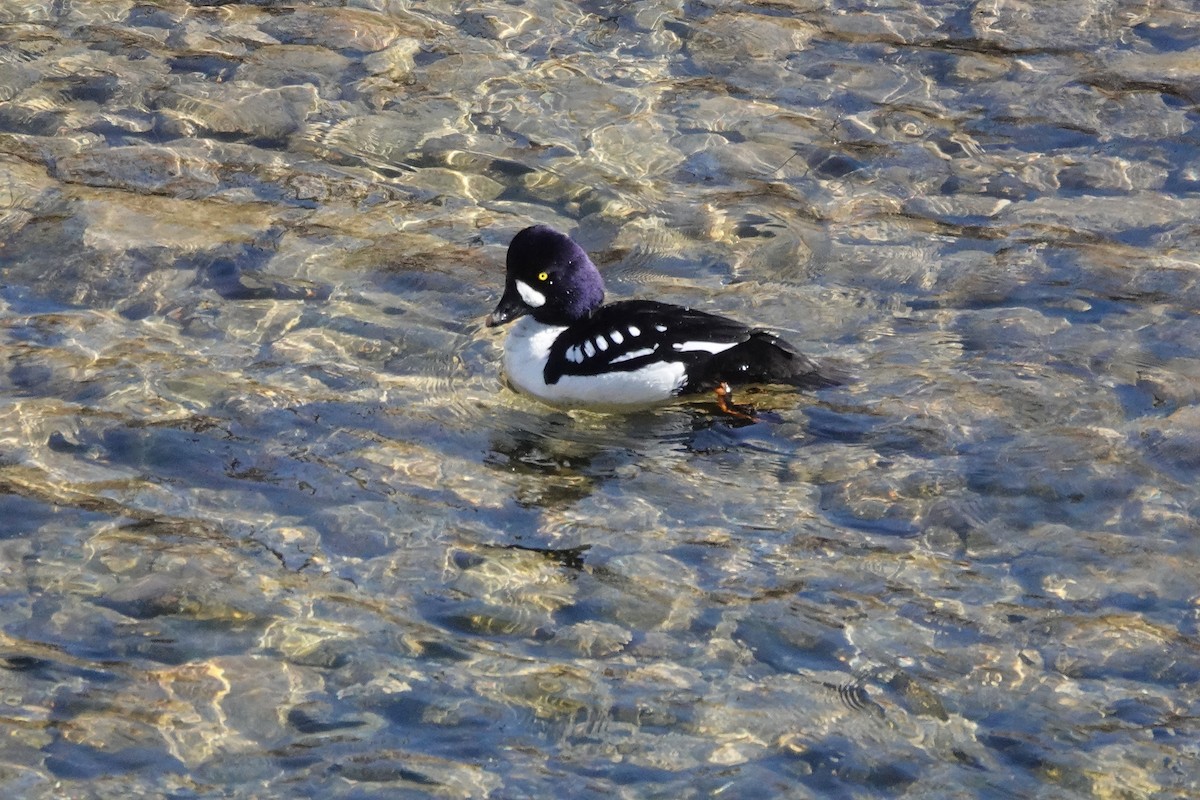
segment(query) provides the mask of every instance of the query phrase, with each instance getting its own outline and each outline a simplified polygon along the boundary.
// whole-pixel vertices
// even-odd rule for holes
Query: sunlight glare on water
[[[209,0],[0,0],[0,506],[1,795],[15,797],[556,797],[946,797],[1180,798],[1200,794],[1197,593],[1200,360],[1200,16],[1189,2],[681,2],[232,2]],[[502,335],[482,324],[502,292],[505,247],[517,230],[540,221],[572,234],[604,272],[610,299],[650,296],[767,326],[856,375],[852,384],[805,395],[767,388],[739,393],[761,416],[753,424],[720,415],[707,397],[623,416],[553,410],[508,389],[500,373]]]

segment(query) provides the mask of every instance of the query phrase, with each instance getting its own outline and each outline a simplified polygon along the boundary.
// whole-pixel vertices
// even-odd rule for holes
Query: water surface
[[[488,2],[0,1],[0,413],[1,795],[15,797],[558,797],[1011,797],[1190,797],[1200,791],[1197,473],[1200,462],[1200,17],[1189,2]],[[562,413],[510,392],[498,374],[502,336],[481,324],[499,296],[508,239],[534,221],[568,230],[595,256],[614,298],[641,296],[694,305],[776,328],[809,353],[845,364],[859,380],[811,395],[758,391],[759,424],[722,418],[705,399],[623,417]]]

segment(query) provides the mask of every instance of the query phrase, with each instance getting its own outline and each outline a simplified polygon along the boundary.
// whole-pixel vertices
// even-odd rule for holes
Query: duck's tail
[[[714,385],[724,382],[733,385],[759,383],[785,384],[808,390],[846,384],[852,379],[847,371],[825,364],[820,364],[797,350],[790,344],[769,331],[756,329],[745,342],[715,355],[705,368],[705,378]]]

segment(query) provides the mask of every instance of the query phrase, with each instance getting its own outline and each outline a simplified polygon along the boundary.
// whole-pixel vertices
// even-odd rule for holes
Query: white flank
[[[534,289],[523,281],[515,281],[517,290],[524,302],[530,306],[535,308],[543,306],[546,302],[546,298],[544,294]]]
[[[722,352],[735,346],[738,342],[723,343],[700,341],[687,341],[689,342],[676,343],[672,345],[673,349],[680,352],[699,351],[703,351],[715,354]]]
[[[505,342],[504,365],[509,381],[516,389],[552,405],[567,407],[628,408],[647,406],[670,399],[685,382],[686,377],[684,364],[677,361],[664,362],[659,361],[635,370],[610,372],[592,376],[565,375],[554,384],[546,385],[544,378],[544,370],[551,346],[566,327],[544,325],[527,316],[514,323]],[[626,359],[654,353],[653,349],[645,349],[621,356]]]

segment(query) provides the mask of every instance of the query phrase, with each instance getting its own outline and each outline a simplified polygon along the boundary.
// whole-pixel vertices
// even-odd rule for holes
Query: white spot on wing
[[[661,324],[657,324],[656,323],[655,328],[659,333],[665,332],[668,330],[666,326]]]
[[[598,336],[595,341],[597,346],[600,351],[605,351],[608,347],[608,342],[604,336]]]
[[[641,335],[640,329],[635,326],[631,325],[627,327],[630,335],[630,336],[635,338]]]
[[[517,279],[515,283],[517,290],[524,302],[528,305],[535,308],[543,306],[546,302],[546,298],[544,294],[534,289],[526,283]]]
[[[584,353],[587,358],[592,358],[595,354],[595,349],[593,344],[590,340],[583,342],[582,348]]]
[[[577,346],[570,346],[567,350],[565,355],[568,361],[575,363],[580,363],[582,359],[581,355]]]
[[[611,340],[615,345],[619,345],[623,342],[623,338],[622,334],[618,331],[613,331],[610,335]]]
[[[654,348],[642,348],[622,354],[611,359],[610,363],[614,364],[635,359],[644,356],[654,354]]]
[[[717,354],[735,346],[738,342],[719,342],[697,341],[686,341],[688,342],[675,343],[672,345],[673,349],[680,352],[701,351]]]

